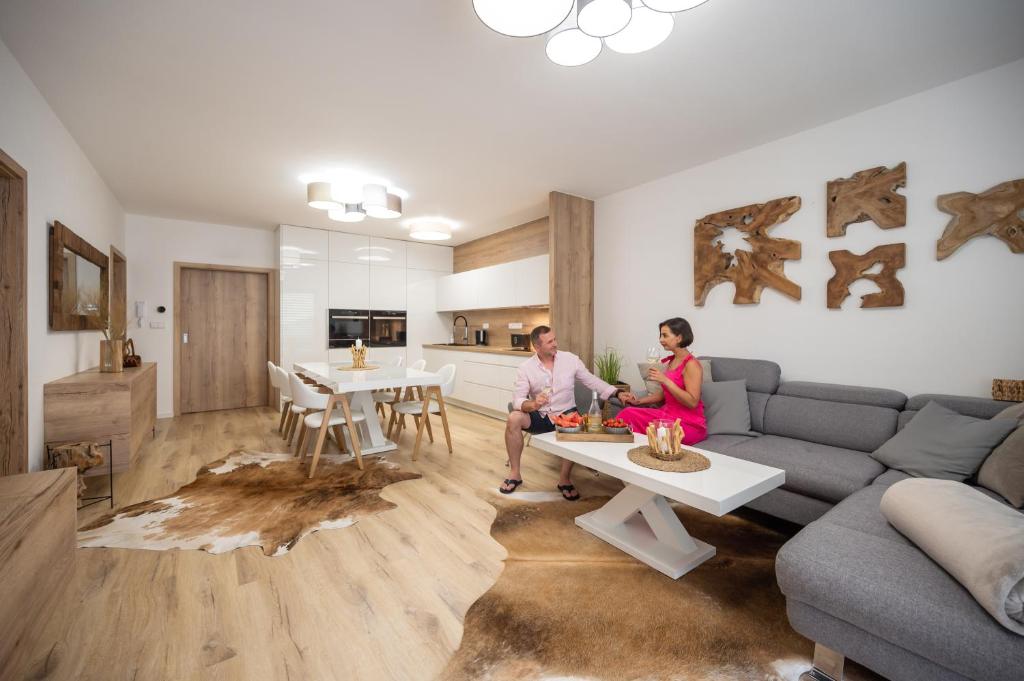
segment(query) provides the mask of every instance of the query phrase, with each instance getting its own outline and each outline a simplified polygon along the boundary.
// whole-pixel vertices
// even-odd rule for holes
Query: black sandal
[[[580,495],[572,483],[567,485],[557,485],[557,489],[561,492],[564,499],[570,501],[577,501],[580,499]],[[576,492],[574,496],[569,496],[572,492]]]
[[[523,484],[523,480],[507,479],[502,483],[505,485],[513,485],[511,489],[506,489],[503,487],[499,487],[499,491],[503,494],[510,494],[514,492],[519,486]]]

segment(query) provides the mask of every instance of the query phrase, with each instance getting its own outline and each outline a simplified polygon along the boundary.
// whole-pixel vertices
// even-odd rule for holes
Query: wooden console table
[[[102,373],[95,368],[44,384],[44,436],[47,443],[77,441],[112,442],[113,472],[126,471],[134,462],[145,439],[153,432],[156,418],[156,396],[157,374],[155,363],[143,363],[139,368],[127,368],[121,373]],[[91,474],[105,473],[106,465],[100,470],[92,469]]]

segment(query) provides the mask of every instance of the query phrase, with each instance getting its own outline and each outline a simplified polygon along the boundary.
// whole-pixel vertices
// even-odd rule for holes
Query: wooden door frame
[[[4,368],[10,370],[0,370],[0,382],[5,386],[17,386],[9,404],[0,405],[0,409],[8,413],[4,421],[10,423],[10,429],[0,433],[0,476],[28,472],[28,403],[27,274],[27,171],[0,149],[0,179],[14,185],[10,200],[0,220],[0,254],[14,256],[0,270],[0,321],[4,328],[11,328],[12,332],[0,348],[6,354]]]
[[[181,278],[182,270],[189,269],[264,274],[267,278],[267,358],[276,364],[280,363],[279,354],[279,278],[277,269],[184,262],[175,261],[173,265],[173,323],[174,329],[173,344],[173,400],[174,416],[181,416],[180,373],[182,369],[180,358],[181,316]],[[269,375],[266,375],[268,381],[267,398],[267,406],[276,406],[278,402],[277,392],[269,385]]]
[[[114,314],[114,298],[117,293],[114,286],[115,280],[115,263],[119,262],[123,264],[124,272],[124,321],[123,330],[126,336],[127,341],[128,323],[127,294],[127,257],[118,249],[112,244],[109,249],[109,280],[108,287],[109,295],[108,314],[110,317],[110,327],[116,329],[113,318]]]

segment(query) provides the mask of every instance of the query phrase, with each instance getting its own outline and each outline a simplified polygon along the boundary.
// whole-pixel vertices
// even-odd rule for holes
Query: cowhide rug
[[[376,514],[396,506],[380,497],[379,491],[392,483],[419,478],[419,474],[401,471],[397,465],[371,458],[364,459],[365,471],[360,471],[354,462],[337,463],[338,456],[321,457],[314,479],[307,478],[307,466],[289,454],[237,451],[202,468],[193,482],[164,497],[132,505],[83,526],[78,533],[78,547],[135,548],[157,550],[180,549],[198,549],[217,554],[252,545],[260,546],[267,556],[285,555],[303,536],[321,529],[341,528],[354,524],[361,517]]]
[[[576,503],[530,499],[519,502],[513,497],[492,500],[498,511],[491,533],[509,552],[505,567],[495,585],[471,606],[466,616],[462,643],[440,678],[446,681],[535,679],[592,680],[725,681],[735,679],[794,679],[809,667],[813,644],[793,631],[786,618],[784,600],[774,577],[774,556],[788,536],[734,515],[719,518],[689,509],[676,511],[692,534],[716,546],[717,556],[678,580],[671,579],[575,526],[574,517],[603,505],[608,497],[584,499]],[[848,679],[877,678],[862,669],[852,670],[847,662]]]

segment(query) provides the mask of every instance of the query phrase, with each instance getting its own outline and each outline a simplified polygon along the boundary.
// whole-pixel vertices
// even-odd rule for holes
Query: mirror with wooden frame
[[[80,237],[62,223],[55,221],[50,231],[49,268],[49,281],[50,285],[49,306],[50,328],[54,330],[98,330],[107,328],[108,318],[108,297],[109,287],[108,274],[109,260],[107,256]]]

